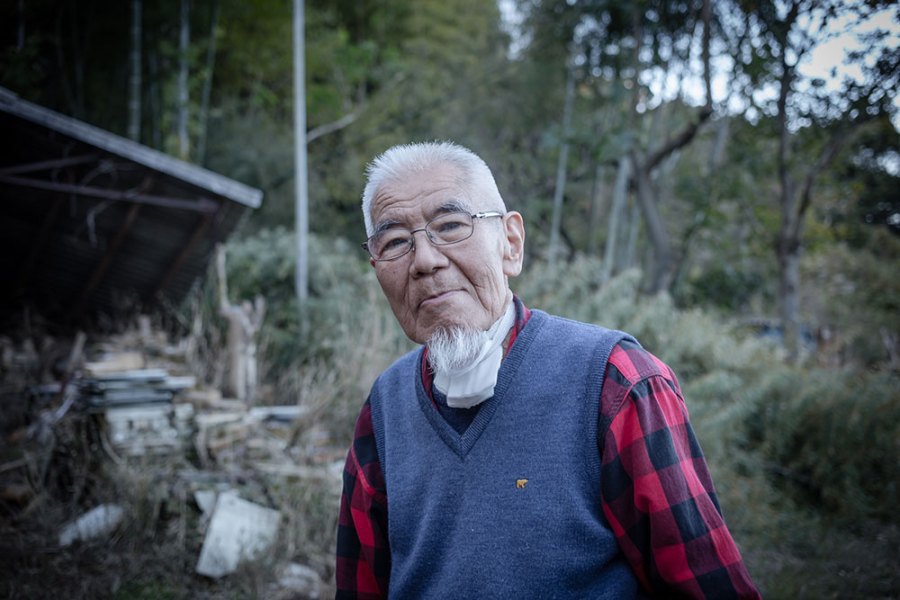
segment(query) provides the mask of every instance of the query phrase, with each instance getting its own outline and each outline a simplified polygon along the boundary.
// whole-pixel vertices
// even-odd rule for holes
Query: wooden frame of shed
[[[163,300],[177,304],[204,272],[217,244],[229,235],[247,212],[261,205],[262,191],[32,103],[0,86],[0,270],[7,278],[0,294],[0,311],[10,314],[30,305],[50,318],[70,323],[89,316],[118,314],[124,307],[145,307]]]

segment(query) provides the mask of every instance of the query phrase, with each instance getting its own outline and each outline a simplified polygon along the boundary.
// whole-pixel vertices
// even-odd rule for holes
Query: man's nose
[[[447,264],[447,258],[439,248],[432,244],[424,229],[413,232],[413,242],[411,268],[414,273],[427,274]],[[417,239],[416,234],[422,234]]]

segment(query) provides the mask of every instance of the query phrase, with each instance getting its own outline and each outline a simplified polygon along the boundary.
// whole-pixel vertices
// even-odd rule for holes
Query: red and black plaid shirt
[[[636,344],[626,341],[615,346],[609,358],[601,398],[598,447],[602,461],[601,488],[603,513],[644,590],[658,597],[721,598],[755,599],[760,597],[748,574],[738,550],[722,518],[711,477],[691,425],[678,382],[670,368]],[[369,401],[362,408],[345,465],[338,529],[336,568],[337,599],[374,599],[387,597],[391,560],[388,538],[388,501],[372,426]],[[531,314],[516,298],[517,318],[506,352]],[[431,390],[431,374],[424,356],[422,373],[426,390]]]

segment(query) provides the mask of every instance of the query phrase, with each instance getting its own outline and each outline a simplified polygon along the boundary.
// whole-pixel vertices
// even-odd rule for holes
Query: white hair
[[[485,344],[489,339],[489,332],[465,327],[457,327],[445,328],[441,327],[434,331],[426,344],[429,351],[428,359],[434,373],[442,373],[463,368],[469,365],[477,358]]]
[[[400,180],[411,175],[428,171],[439,165],[448,164],[457,168],[460,172],[460,186],[479,198],[479,203],[494,209],[506,212],[506,208],[490,169],[482,159],[469,149],[451,142],[440,142],[434,141],[393,146],[375,158],[366,169],[367,181],[362,197],[361,204],[367,235],[371,236],[374,232],[371,211],[372,201],[381,187],[387,183]]]

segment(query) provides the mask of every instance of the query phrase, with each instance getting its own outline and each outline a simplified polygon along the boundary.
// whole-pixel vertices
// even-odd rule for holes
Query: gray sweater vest
[[[602,514],[600,496],[601,465],[597,443],[599,402],[608,357],[615,344],[627,334],[558,318],[536,310],[502,363],[494,396],[484,403],[467,431],[460,435],[442,418],[426,394],[420,376],[421,349],[403,356],[376,381],[370,397],[376,442],[387,488],[391,557],[390,597],[419,599],[632,598],[637,595],[637,582]]]

